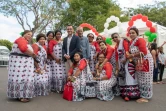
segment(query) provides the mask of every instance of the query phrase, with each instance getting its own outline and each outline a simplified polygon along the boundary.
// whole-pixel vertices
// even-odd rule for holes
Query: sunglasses
[[[92,36],[88,36],[88,38],[95,38]]]
[[[113,38],[111,39],[118,38],[118,36],[113,36],[115,37],[111,37]]]
[[[98,38],[95,40],[102,40],[102,38]]]

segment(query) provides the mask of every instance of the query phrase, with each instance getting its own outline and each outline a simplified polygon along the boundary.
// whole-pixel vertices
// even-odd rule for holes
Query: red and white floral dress
[[[149,63],[149,72],[140,71],[136,71],[136,74],[138,78],[138,82],[140,93],[140,97],[148,99],[152,98],[153,92],[153,67],[154,69],[153,63],[153,59],[151,54],[146,46],[146,41],[142,38],[138,37],[136,38],[134,39],[136,40],[133,40],[130,46],[130,53],[134,54],[140,52],[141,52],[145,55],[144,58],[144,59],[148,59]],[[135,57],[134,56],[134,60],[136,60],[139,58]]]
[[[25,38],[21,37],[14,42],[11,53],[9,57],[8,75],[8,83],[7,96],[10,98],[33,98],[34,96],[34,76],[34,59],[31,57],[23,53],[27,51],[27,49],[33,51],[32,47],[28,44],[28,42]]]
[[[46,70],[46,65],[47,55],[46,46],[42,46],[38,44],[40,43],[36,43],[32,45],[33,48],[35,53],[40,61],[38,64],[40,69],[42,69],[40,70],[44,72],[41,74],[37,74],[39,73],[34,72],[35,76],[35,96],[45,96],[49,94],[49,71]]]
[[[57,58],[61,60],[61,64],[56,63],[56,61],[54,60],[50,61],[52,62],[52,80],[51,87],[52,85],[52,90],[59,91],[57,92],[62,91],[63,91],[64,87],[64,86],[66,83],[67,76],[65,68],[65,64],[62,60],[62,41],[58,42],[54,40],[51,40],[49,43],[49,51],[50,55],[52,52],[56,57]]]

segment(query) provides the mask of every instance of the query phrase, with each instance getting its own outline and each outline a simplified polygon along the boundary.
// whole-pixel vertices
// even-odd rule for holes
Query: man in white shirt
[[[63,61],[64,59],[67,75],[68,73],[68,71],[71,66],[72,66],[72,62],[74,58],[74,54],[79,51],[80,51],[80,42],[79,37],[73,34],[74,32],[74,30],[72,26],[70,24],[69,26],[68,24],[67,29],[68,36],[64,38],[63,43],[62,51]]]

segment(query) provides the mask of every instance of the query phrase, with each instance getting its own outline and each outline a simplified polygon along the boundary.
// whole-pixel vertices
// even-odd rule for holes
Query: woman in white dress
[[[97,96],[96,97],[101,100],[109,101],[113,99],[114,97],[113,91],[112,89],[114,85],[115,87],[116,82],[116,78],[112,72],[113,70],[112,66],[110,62],[106,62],[103,66],[101,70],[99,69],[101,68],[97,69],[96,69],[98,73],[97,73],[95,78],[94,76],[94,80],[98,81],[97,82],[96,89],[97,89],[96,94]],[[97,57],[98,59],[99,65],[101,65],[104,61],[106,57],[105,54],[101,53],[99,53]]]
[[[54,39],[54,32],[53,31],[49,31],[48,33],[47,31],[46,37],[47,39],[45,43],[47,50],[47,69],[49,72],[49,91],[51,91],[52,85],[52,73],[53,67],[52,62],[51,62],[53,58],[51,56],[49,52],[49,48],[48,45],[50,41]]]
[[[62,93],[64,88],[64,86],[66,82],[67,75],[65,69],[65,65],[63,61],[62,60],[62,45],[63,41],[61,39],[62,34],[60,30],[56,30],[55,33],[55,40],[50,40],[49,44],[48,48],[49,46],[49,52],[52,58],[53,58],[52,63],[52,90],[58,92],[58,93]]]
[[[22,35],[23,36],[16,39],[13,45],[11,53],[9,57],[8,77],[8,87],[7,96],[10,98],[16,98],[20,100],[22,102],[28,102],[30,98],[33,98],[34,96],[34,59],[32,58],[36,58],[35,52],[34,54],[32,47],[27,43],[32,39],[32,32],[28,30],[25,30]]]
[[[140,93],[139,91],[137,78],[135,74],[135,67],[133,63],[133,62],[128,61],[126,57],[129,53],[129,47],[130,43],[128,39],[126,38],[121,38],[121,40],[118,34],[119,33],[113,33],[111,36],[113,41],[116,43],[115,48],[116,62],[117,60],[116,65],[116,71],[118,78],[118,84],[120,89],[120,93],[123,99],[127,100],[125,101],[130,101],[128,100],[138,98],[140,97]]]
[[[139,30],[135,27],[131,27],[129,31],[130,37],[132,39],[130,47],[130,54],[126,57],[129,59],[131,59],[136,62],[142,55],[143,57],[143,58],[148,60],[149,63],[150,64],[145,66],[145,64],[142,64],[146,67],[149,67],[149,70],[147,71],[136,71],[137,76],[138,78],[138,82],[140,93],[140,99],[137,100],[137,102],[141,103],[145,102],[149,102],[147,101],[152,98],[153,94],[153,71],[154,65],[153,58],[151,54],[146,45],[146,40],[145,42],[144,38],[138,37],[139,35]],[[142,54],[139,53],[141,52]]]
[[[36,61],[35,64],[35,73],[34,71],[35,77],[35,96],[45,96],[49,94],[49,85],[48,81],[49,77],[49,73],[46,68],[47,54],[45,43],[46,37],[45,35],[41,33],[42,34],[38,34],[36,38],[36,42],[38,42],[32,45],[34,52],[37,56],[39,60],[38,64]]]

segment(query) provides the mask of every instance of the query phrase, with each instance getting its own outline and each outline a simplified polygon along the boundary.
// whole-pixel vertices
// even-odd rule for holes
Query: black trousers
[[[159,64],[160,66],[160,70],[159,77],[159,81],[162,81],[164,71],[165,65],[161,64]]]

